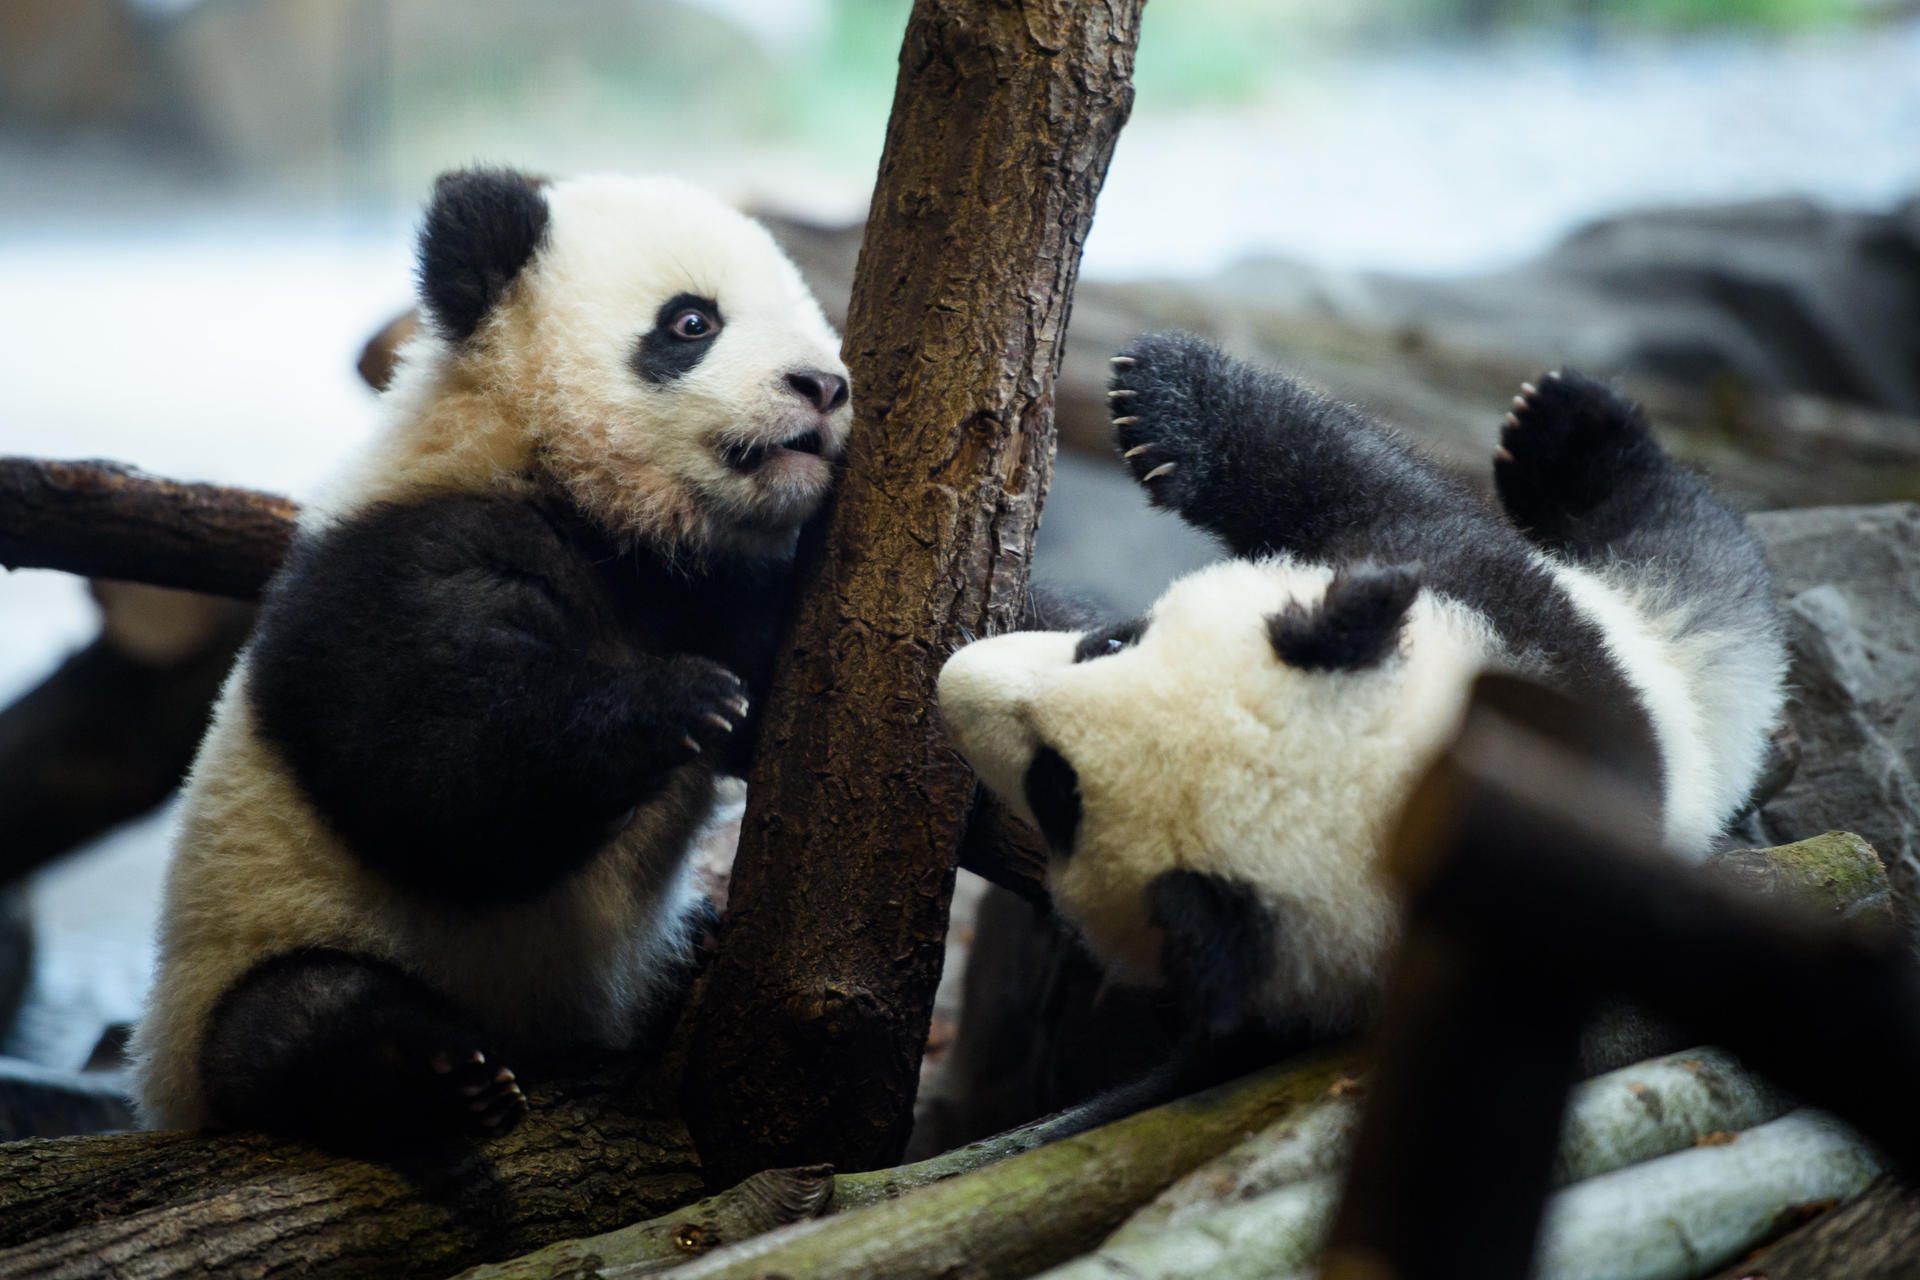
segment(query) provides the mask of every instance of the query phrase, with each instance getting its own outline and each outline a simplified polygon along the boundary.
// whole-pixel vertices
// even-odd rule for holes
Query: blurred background
[[[1098,384],[1105,356],[1138,330],[1171,323],[1210,331],[1244,354],[1288,365],[1414,431],[1446,461],[1478,475],[1514,382],[1562,359],[1627,376],[1683,451],[1753,508],[1915,498],[1920,486],[1920,5],[1904,0],[1152,0],[1145,13],[1134,116],[1120,141],[1087,250],[1061,396],[1064,455],[1042,542],[1044,575],[1117,608],[1135,608],[1213,550],[1145,509],[1106,457]],[[556,174],[602,169],[679,170],[772,217],[835,316],[841,312],[890,101],[904,0],[7,0],[0,26],[0,454],[115,458],[161,474],[305,494],[373,429],[377,400],[355,368],[366,339],[409,305],[411,230],[434,173],[480,160]],[[146,978],[168,813],[163,805],[43,870],[0,916],[0,1051],[14,1060],[15,1089],[68,1087],[106,1027],[134,1015]],[[0,577],[0,707],[33,689],[100,633],[102,611],[81,580],[25,570]],[[232,615],[178,603],[174,615],[202,648],[231,643]],[[34,742],[19,716],[0,723],[0,764]],[[29,860],[0,815],[0,869]],[[37,928],[37,961],[23,962],[26,919]],[[151,600],[122,601],[130,629]]]

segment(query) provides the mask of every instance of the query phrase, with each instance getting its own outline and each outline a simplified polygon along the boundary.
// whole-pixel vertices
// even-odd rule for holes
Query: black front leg
[[[468,498],[376,509],[297,549],[266,604],[251,656],[249,692],[261,734],[280,751],[323,819],[363,861],[413,891],[469,906],[524,901],[580,869],[638,805],[680,805],[682,826],[706,803],[704,785],[675,773],[686,764],[724,766],[749,710],[745,682],[709,657],[660,650],[608,584],[620,571],[523,503]]]
[[[1337,556],[1342,546],[1368,546],[1368,533],[1422,511],[1445,510],[1455,495],[1436,470],[1358,409],[1326,398],[1290,379],[1234,360],[1207,340],[1179,332],[1143,336],[1115,358],[1109,394],[1117,445],[1155,504],[1173,509],[1190,523],[1223,539],[1237,556],[1282,552],[1315,559]]]
[[[512,1071],[494,1053],[473,1020],[450,1001],[391,964],[333,949],[315,948],[275,957],[251,969],[216,1005],[201,1046],[201,1072],[211,1112],[222,1125],[299,1138],[340,1154],[392,1158],[427,1154],[508,1132],[527,1107]]]

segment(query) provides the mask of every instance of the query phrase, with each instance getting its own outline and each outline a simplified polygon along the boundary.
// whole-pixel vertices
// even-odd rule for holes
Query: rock
[[[16,886],[0,889],[0,1040],[4,1040],[22,1005],[32,972],[33,936],[30,902],[24,890]]]
[[[1766,843],[1787,843],[1842,828],[1856,832],[1877,849],[1886,864],[1899,919],[1920,940],[1920,784],[1914,769],[1920,746],[1920,710],[1911,694],[1920,684],[1920,505],[1898,504],[1878,507],[1820,508],[1755,515],[1750,523],[1767,548],[1787,610],[1793,664],[1788,715],[1803,755],[1795,778],[1757,814],[1758,833]]]
[[[118,1073],[99,1072],[83,1074],[51,1069],[16,1058],[0,1057],[0,1142],[107,1132],[135,1128],[135,1121],[122,1078]]]

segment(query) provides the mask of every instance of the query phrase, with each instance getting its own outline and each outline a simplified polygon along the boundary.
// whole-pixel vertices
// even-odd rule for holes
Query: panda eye
[[[699,340],[709,337],[719,329],[717,321],[698,308],[686,308],[673,316],[666,327],[674,337],[684,340]]]
[[[1078,663],[1114,655],[1138,643],[1147,626],[1147,619],[1141,618],[1121,623],[1084,635],[1076,646],[1073,661]]]

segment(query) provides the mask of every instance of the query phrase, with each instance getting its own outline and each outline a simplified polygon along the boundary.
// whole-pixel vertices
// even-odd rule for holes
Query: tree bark
[[[616,1227],[686,1203],[698,1195],[701,1179],[690,1141],[672,1109],[672,1092],[651,1075],[635,1080],[616,1067],[599,1074],[531,1090],[532,1112],[519,1128],[451,1167],[405,1173],[251,1135],[212,1137],[167,1133],[25,1142],[0,1147],[0,1277],[137,1276],[142,1279],[203,1275],[440,1278],[473,1264]]]
[[[822,537],[803,557],[798,609],[766,706],[731,890],[729,926],[698,1012],[687,1118],[711,1173],[727,1182],[764,1167],[830,1162],[845,1170],[892,1164],[904,1147],[941,956],[956,848],[975,785],[938,730],[933,687],[941,661],[965,633],[1004,629],[1019,607],[1053,450],[1052,389],[1082,242],[1131,93],[1129,85],[1141,0],[918,0],[907,24],[891,120],[850,306],[845,348],[855,387],[856,420],[847,466]]]
[[[57,569],[89,577],[127,580],[246,599],[256,598],[291,542],[296,504],[283,497],[248,490],[162,480],[112,462],[63,462],[0,457],[0,566]]]

